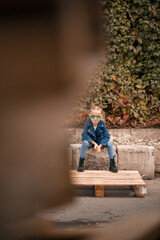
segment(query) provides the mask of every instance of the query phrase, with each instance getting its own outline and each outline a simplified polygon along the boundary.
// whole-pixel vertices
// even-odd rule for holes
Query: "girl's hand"
[[[94,147],[94,148],[96,151],[99,147],[95,142]]]
[[[98,146],[97,151],[98,153],[101,152],[101,148],[102,147]]]

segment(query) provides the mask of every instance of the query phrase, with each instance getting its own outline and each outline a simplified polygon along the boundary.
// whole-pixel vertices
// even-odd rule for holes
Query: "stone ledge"
[[[147,141],[151,142],[153,141],[159,143],[160,141],[160,128],[148,128],[142,129],[144,128],[138,129],[130,128],[132,129],[108,129],[110,134],[113,139],[117,139],[117,141],[139,141]],[[67,140],[68,138],[70,139],[70,143],[75,143],[73,144],[80,143],[81,143],[81,134],[83,130],[83,128],[64,128],[64,135],[65,133]]]
[[[116,156],[115,160],[119,170],[137,170],[143,177],[143,179],[153,179],[154,177],[154,147],[145,145],[119,145],[116,147],[114,146]],[[107,149],[101,149],[103,150],[99,153],[95,153],[97,152],[92,148],[88,148],[85,161],[85,169],[88,170],[108,170],[109,168],[109,158]],[[70,148],[72,149],[72,157],[70,167],[71,165],[71,169],[77,169],[78,164],[79,160],[80,151],[82,144],[70,144]]]
[[[121,170],[138,170],[141,175],[142,176],[146,179],[153,179],[154,177],[154,147],[150,146],[142,145],[119,145],[117,146],[118,158],[118,169]]]
[[[115,146],[122,145],[144,145],[153,146],[155,149],[154,161],[155,167],[155,171],[160,172],[160,128],[144,128],[136,129],[132,128],[130,129],[109,129],[109,132],[111,136],[111,140]],[[81,143],[81,134],[83,130],[82,128],[65,128],[64,130],[64,134],[71,144],[72,143]]]

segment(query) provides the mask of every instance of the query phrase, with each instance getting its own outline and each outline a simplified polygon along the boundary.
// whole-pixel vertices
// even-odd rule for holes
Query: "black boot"
[[[110,161],[109,171],[114,172],[118,172],[118,168],[117,170],[115,163],[115,161],[114,157],[115,159],[115,155],[112,160],[111,158]]]
[[[79,165],[77,171],[79,172],[83,172],[84,170],[84,162],[85,158],[79,158]]]

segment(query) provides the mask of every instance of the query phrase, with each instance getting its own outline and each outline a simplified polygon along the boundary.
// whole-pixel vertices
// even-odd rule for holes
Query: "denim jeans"
[[[86,140],[84,140],[82,144],[82,146],[80,152],[80,158],[85,158],[86,154],[88,148],[94,147],[94,145],[90,143]],[[113,145],[111,141],[108,141],[107,146],[108,154],[110,159],[114,159],[113,158],[115,155]]]

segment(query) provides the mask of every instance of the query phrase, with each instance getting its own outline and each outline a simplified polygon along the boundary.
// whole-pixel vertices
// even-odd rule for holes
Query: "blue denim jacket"
[[[102,144],[105,147],[110,138],[110,135],[108,131],[104,122],[105,121],[100,120],[98,123],[96,130],[95,131],[94,126],[91,120],[92,119],[87,119],[85,123],[84,128],[82,134],[82,141],[87,140],[90,144],[93,141],[97,143],[98,145]]]

